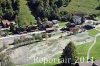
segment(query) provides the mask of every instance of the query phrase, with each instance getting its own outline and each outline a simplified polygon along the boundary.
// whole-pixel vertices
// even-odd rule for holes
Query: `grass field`
[[[98,20],[100,20],[100,16],[99,16],[95,18]]]
[[[22,17],[23,18],[21,18],[23,22],[27,25],[28,25],[35,22],[35,17],[32,15],[30,10],[27,4],[27,0],[20,0],[20,13]]]
[[[57,64],[55,63],[45,63],[47,64],[41,63],[35,63],[35,64],[23,65],[24,66],[53,66]]]
[[[81,44],[83,45],[78,45],[77,48],[78,57],[87,57],[87,52],[89,48],[90,47],[92,42],[91,43]]]
[[[65,25],[69,22],[64,22],[58,21],[60,22],[56,22],[61,26],[67,26]]]
[[[77,46],[78,56],[81,57],[85,57],[85,61],[86,60],[87,54],[87,52],[89,48],[93,42],[89,43]],[[90,57],[93,57],[95,59],[100,59],[100,36],[98,40],[97,38],[97,41],[95,45],[92,49],[90,53]]]
[[[94,30],[96,29],[92,29],[87,31],[91,36],[95,36],[96,34],[100,33],[100,31]]]
[[[87,60],[86,56],[87,58],[87,52],[89,48],[93,42],[89,42],[91,43],[87,43],[82,45],[78,45],[77,47],[78,57],[85,57],[85,60]],[[100,59],[100,52],[99,54],[100,50],[100,39],[98,39],[95,46],[92,48],[90,55],[92,57],[94,57],[94,59]],[[54,62],[50,63],[45,63],[47,64],[41,63],[37,63],[26,65],[22,65],[25,66],[52,66],[58,63],[52,63]],[[58,57],[60,57],[59,54]]]
[[[100,1],[99,3],[98,0],[72,0],[70,4],[69,3],[68,7],[62,7],[61,6],[60,11],[66,11],[70,13],[77,12],[82,12],[87,14],[96,13],[100,12],[99,10],[95,10],[95,8],[99,5]]]
[[[91,51],[91,55],[89,56],[94,57],[94,59],[100,59],[100,38],[99,36],[95,46],[93,47]]]
[[[99,54],[100,50],[99,47],[100,49],[100,36],[96,38],[98,39],[97,40],[95,46],[92,48],[91,53],[90,55],[92,55],[90,56],[95,58],[93,59],[100,59],[100,52]],[[92,43],[88,43],[83,45],[78,46],[77,49],[79,56],[83,56],[86,57],[86,53],[88,52],[86,52],[89,48],[93,42],[90,42]],[[87,33],[88,31],[91,36],[95,36],[96,34],[100,33],[100,31],[94,30],[96,29],[90,29],[92,30],[88,30]]]

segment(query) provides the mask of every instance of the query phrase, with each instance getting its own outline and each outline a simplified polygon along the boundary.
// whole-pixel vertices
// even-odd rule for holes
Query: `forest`
[[[74,4],[74,0],[0,0],[0,20],[5,20],[3,19],[8,20],[13,20],[18,23],[24,24],[24,22],[30,23],[33,22],[33,21],[38,19],[38,18],[42,19],[45,18],[49,18],[47,19],[52,20],[56,19],[62,21],[68,21],[72,18],[72,14],[75,12],[82,13],[86,13],[88,14],[88,12],[92,12],[98,11],[98,13],[100,9],[100,5],[98,5],[99,0],[93,0],[91,1],[89,0],[89,3],[85,5],[82,3],[83,2],[85,3],[86,2],[82,0],[82,1],[81,3],[81,0],[79,3],[81,4],[77,6],[78,1],[77,3],[76,0]],[[30,8],[29,9],[28,11],[26,10],[25,10],[24,12],[24,9],[24,7],[21,3],[21,1],[25,1],[28,3],[24,5],[28,7],[26,8]],[[88,4],[92,4],[94,2],[96,4],[97,4],[95,9],[93,8],[95,7],[91,8],[93,6],[91,5]],[[30,13],[28,17],[27,13],[28,12],[29,10],[31,13],[31,15]],[[81,9],[84,7],[83,6],[87,9],[85,10]],[[92,6],[89,8],[88,8],[85,6],[89,6],[87,7]],[[26,13],[20,13],[23,12]],[[76,9],[78,8],[79,10]],[[98,15],[97,12],[96,14]],[[25,18],[24,16],[25,14]],[[32,19],[31,17],[32,15]],[[34,18],[35,16],[35,20]],[[76,6],[73,6],[74,5]],[[92,13],[89,13],[90,14]]]
[[[50,19],[50,20],[55,19],[61,19],[61,14],[64,14],[62,13],[64,12],[61,13],[59,10],[59,9],[61,6],[65,6],[66,7],[70,1],[71,0],[28,0],[28,7],[29,5],[31,12],[32,10],[32,13],[35,17],[37,20],[37,17],[44,18],[46,17]],[[19,4],[20,0],[0,0],[0,19],[15,20],[17,19],[17,16],[21,15],[19,14],[20,10],[20,5]]]
[[[11,20],[15,20],[15,19],[19,12],[19,0],[0,0],[0,19],[6,19]]]
[[[37,18],[38,17],[42,18],[41,19],[46,17],[50,20],[55,19],[57,19],[61,20],[62,16],[65,12],[60,12],[59,10],[60,6],[61,8],[62,6],[67,7],[67,6],[71,0],[30,0],[29,3],[30,9],[32,10],[32,14]]]

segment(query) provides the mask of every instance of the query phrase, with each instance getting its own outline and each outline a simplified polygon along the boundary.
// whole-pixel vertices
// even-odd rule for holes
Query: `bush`
[[[47,38],[47,34],[45,33],[43,33],[42,36],[42,38]]]
[[[51,37],[53,35],[49,34],[48,33],[48,37]]]
[[[35,34],[35,40],[40,40],[41,42],[42,38],[42,35],[41,34],[37,34],[36,36]]]

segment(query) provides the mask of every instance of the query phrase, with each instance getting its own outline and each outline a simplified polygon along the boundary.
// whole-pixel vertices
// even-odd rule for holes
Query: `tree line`
[[[37,18],[36,19],[39,17],[42,19],[46,17],[47,18],[50,20],[57,19],[61,20],[62,19],[65,14],[66,16],[66,13],[64,12],[60,12],[59,9],[61,7],[67,7],[67,6],[71,0],[27,0],[28,2],[28,4],[31,10],[33,15]],[[20,16],[19,12],[20,10],[20,6],[19,8],[20,4],[19,6],[20,0],[0,0],[0,20],[6,19],[9,20],[15,20],[18,24],[23,22],[20,21],[18,21],[22,19],[19,19],[23,17],[22,16],[18,18],[18,16]]]
[[[59,8],[62,7],[66,7],[69,3],[71,0],[29,0],[29,2],[28,3],[33,15],[37,18],[36,19],[39,17],[42,19],[46,17],[47,18],[50,20],[55,19],[60,19],[58,20],[62,19],[62,15],[63,13],[59,11]]]
[[[28,4],[31,10],[33,15],[34,15],[36,19],[36,21],[38,17],[42,18],[40,19],[47,18],[50,20],[57,19],[61,20],[63,17],[62,15],[66,15],[66,13],[65,12],[61,12],[60,13],[59,8],[63,6],[67,6],[71,0],[27,0],[28,2]],[[16,21],[18,25],[24,23],[23,21],[22,23],[22,17],[24,16],[21,16],[19,12],[20,10],[20,3],[19,5],[20,1],[21,0],[0,0],[0,21],[4,19],[11,20],[15,20]]]
[[[0,20],[4,19],[11,20],[15,20],[16,16],[18,15],[19,9],[19,0],[0,0]]]

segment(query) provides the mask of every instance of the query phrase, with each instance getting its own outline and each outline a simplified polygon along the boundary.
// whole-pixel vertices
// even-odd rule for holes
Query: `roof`
[[[2,20],[3,25],[4,24],[8,24],[9,26],[10,22],[7,20]]]
[[[55,28],[46,28],[46,31],[55,30]]]
[[[10,25],[11,23],[16,24],[15,21],[14,21],[2,20],[2,23],[5,25],[6,24]]]
[[[58,22],[58,20],[52,20],[52,22]]]
[[[74,19],[78,19],[82,17],[78,16],[74,15],[76,16],[73,16]]]

